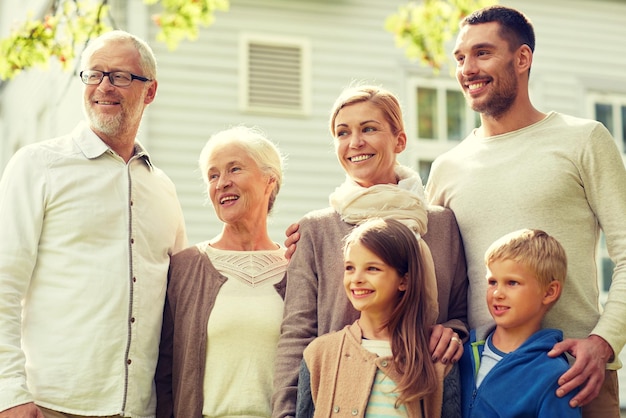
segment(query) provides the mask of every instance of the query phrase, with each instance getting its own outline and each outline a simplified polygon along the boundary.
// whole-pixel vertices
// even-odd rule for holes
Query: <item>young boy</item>
[[[471,331],[460,364],[462,384],[462,405],[464,418],[519,417],[526,416],[531,417],[558,418],[581,417],[581,408],[570,408],[568,403],[575,393],[559,398],[555,395],[558,379],[569,367],[565,356],[550,358],[547,354],[557,342],[563,339],[562,331],[554,329],[541,329],[541,323],[545,314],[559,299],[567,270],[567,261],[565,251],[558,241],[541,230],[524,229],[506,235],[492,244],[485,254],[488,287],[486,298],[489,311],[495,322],[495,329],[492,325]]]

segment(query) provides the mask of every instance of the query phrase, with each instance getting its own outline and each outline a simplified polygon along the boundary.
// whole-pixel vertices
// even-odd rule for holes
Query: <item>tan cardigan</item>
[[[391,357],[379,357],[361,346],[361,330],[356,322],[342,330],[318,338],[311,343],[304,352],[304,358],[310,374],[311,395],[315,406],[315,417],[364,417],[375,376],[378,368],[393,381],[397,382],[400,377],[392,363]],[[431,396],[423,399],[424,411],[421,411],[420,401],[405,405],[410,418],[441,417],[443,394],[443,381],[451,366],[436,362],[435,366],[438,379],[436,390]]]

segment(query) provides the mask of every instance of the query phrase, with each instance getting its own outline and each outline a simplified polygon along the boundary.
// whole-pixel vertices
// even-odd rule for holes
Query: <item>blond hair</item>
[[[371,103],[381,110],[394,135],[404,131],[404,125],[401,107],[397,97],[392,93],[384,88],[372,85],[356,85],[345,88],[335,101],[330,112],[329,127],[332,136],[335,137],[336,133],[335,121],[340,110],[347,106],[358,103],[367,102]]]
[[[524,266],[533,273],[541,287],[545,288],[553,281],[557,281],[563,285],[565,281],[567,272],[567,260],[566,253],[559,241],[542,230],[532,229],[522,229],[505,235],[494,242],[487,250],[485,256],[485,264],[488,265],[495,261],[512,260]]]

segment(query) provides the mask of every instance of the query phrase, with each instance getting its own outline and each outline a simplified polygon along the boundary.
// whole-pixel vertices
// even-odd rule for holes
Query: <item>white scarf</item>
[[[329,197],[330,204],[346,223],[357,225],[371,218],[393,218],[407,225],[416,235],[424,264],[425,277],[427,294],[425,302],[429,305],[427,323],[435,324],[438,317],[438,292],[433,259],[429,247],[421,238],[427,231],[428,217],[422,181],[417,173],[410,168],[397,164],[394,169],[396,176],[399,180],[397,185],[393,184],[378,184],[366,188],[359,185],[347,175],[344,182]]]
[[[398,184],[379,184],[368,187],[363,187],[347,176],[345,182],[337,188],[329,197],[330,204],[341,216],[343,221],[350,224],[358,224],[370,218],[393,218],[402,222],[410,228],[417,235],[424,235],[427,231],[427,225],[428,221],[422,181],[417,173],[409,168],[398,164],[395,168],[395,174],[399,180]]]

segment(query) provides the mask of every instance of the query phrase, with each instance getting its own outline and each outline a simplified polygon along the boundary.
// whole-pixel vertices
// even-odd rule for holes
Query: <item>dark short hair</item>
[[[535,46],[535,35],[532,23],[524,14],[515,9],[497,5],[484,8],[476,11],[464,18],[460,23],[460,27],[467,25],[474,25],[493,22],[497,22],[500,26],[499,33],[502,38],[506,40],[509,45],[510,50],[513,51],[525,44],[534,52]]]

